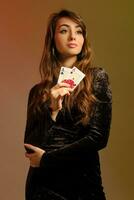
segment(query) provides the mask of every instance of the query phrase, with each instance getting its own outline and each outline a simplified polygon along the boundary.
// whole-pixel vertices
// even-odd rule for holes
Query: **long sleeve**
[[[47,167],[58,166],[72,162],[76,162],[77,161],[79,162],[83,160],[89,155],[105,147],[107,143],[109,135],[111,121],[112,107],[112,99],[111,88],[110,88],[108,76],[104,69],[100,68],[98,68],[94,71],[93,88],[93,92],[97,100],[96,101],[95,106],[94,104],[93,114],[86,128],[80,129],[83,133],[84,137],[70,144],[65,145],[63,148],[49,152],[44,153],[41,160],[40,165],[40,167]]]
[[[35,112],[37,113],[31,112],[30,117],[28,115],[28,111],[27,113],[27,117],[26,126],[25,130],[24,143],[28,143],[39,147],[42,148],[43,139],[47,136],[43,133],[46,133],[45,129],[46,130],[48,130],[54,123],[54,122],[51,117],[49,109],[47,103],[44,103],[42,106],[42,108],[43,112],[37,111]],[[33,98],[36,98],[38,94],[38,84],[31,88],[31,89],[29,93],[28,100],[28,104],[27,108],[28,110]],[[43,129],[44,131],[44,132],[42,131]],[[46,122],[48,123],[45,123]]]

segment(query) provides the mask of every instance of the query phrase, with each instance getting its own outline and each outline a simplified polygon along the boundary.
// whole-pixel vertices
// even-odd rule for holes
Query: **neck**
[[[77,56],[73,56],[71,57],[61,58],[60,61],[62,65],[62,66],[70,68],[73,66],[77,59]]]

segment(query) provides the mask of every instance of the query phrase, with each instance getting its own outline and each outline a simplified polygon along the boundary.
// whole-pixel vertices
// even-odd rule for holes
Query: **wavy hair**
[[[71,11],[67,10],[61,10],[60,12],[52,14],[49,19],[46,32],[45,41],[43,52],[41,60],[39,70],[40,68],[41,81],[38,85],[38,90],[36,98],[33,98],[33,99],[30,105],[31,111],[38,109],[39,109],[42,102],[45,102],[49,100],[49,92],[51,87],[55,84],[58,77],[61,66],[61,65],[56,47],[55,48],[55,43],[54,38],[56,26],[58,20],[63,17],[67,17],[74,21],[76,23],[82,28],[82,32],[84,39],[84,41],[83,46],[81,51],[77,56],[77,62],[73,65],[78,67],[82,72],[86,74],[85,78],[84,78],[70,96],[65,96],[63,104],[63,108],[67,109],[71,114],[71,109],[74,107],[78,110],[79,116],[77,119],[77,123],[82,123],[83,125],[87,124],[91,115],[92,107],[95,98],[92,94],[92,79],[91,68],[92,52],[87,40],[87,34],[86,27],[81,17],[75,13]]]

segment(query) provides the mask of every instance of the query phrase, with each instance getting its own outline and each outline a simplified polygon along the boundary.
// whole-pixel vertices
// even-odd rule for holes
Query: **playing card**
[[[62,82],[70,77],[71,68],[63,67],[61,67],[60,73],[58,79],[58,83]]]
[[[74,89],[80,82],[85,76],[86,75],[77,68],[75,67],[71,68],[73,69],[65,67],[61,67],[60,74],[59,73],[58,83],[63,82],[70,84],[70,87]]]
[[[76,87],[85,76],[85,74],[77,68],[75,67],[73,67],[71,71],[70,79],[72,79],[73,80],[75,85],[74,88]]]
[[[58,81],[58,83],[62,82],[63,79],[64,81],[64,67],[61,67],[58,79],[57,83]]]

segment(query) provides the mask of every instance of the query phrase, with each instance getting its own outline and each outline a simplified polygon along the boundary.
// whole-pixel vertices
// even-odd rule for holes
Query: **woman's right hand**
[[[50,102],[50,107],[53,113],[54,112],[60,112],[58,111],[62,109],[62,105],[63,99],[65,95],[71,95],[69,94],[73,91],[71,87],[70,88],[70,84],[64,83],[59,83],[57,84],[53,87],[50,89],[50,98],[51,104]]]

